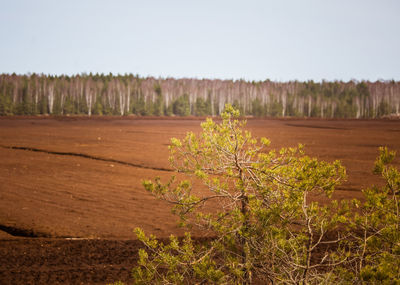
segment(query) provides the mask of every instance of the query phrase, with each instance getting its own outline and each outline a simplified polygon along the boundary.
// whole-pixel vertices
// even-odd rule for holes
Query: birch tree
[[[87,107],[88,116],[91,116],[92,112],[93,98],[92,83],[90,79],[86,82],[85,89],[85,96]]]
[[[49,112],[51,115],[53,111],[54,97],[54,84],[50,83],[48,86],[47,94],[48,100],[47,99]]]

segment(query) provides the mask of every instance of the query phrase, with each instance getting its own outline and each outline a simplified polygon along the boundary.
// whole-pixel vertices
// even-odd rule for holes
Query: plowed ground
[[[183,137],[187,131],[200,132],[200,119],[174,119],[97,117],[87,118],[81,117],[37,118],[6,117],[0,119],[0,284],[104,284],[117,279],[129,281],[129,272],[134,264],[139,245],[132,231],[136,226],[164,238],[172,233],[180,235],[183,231],[176,226],[176,219],[170,212],[170,206],[165,202],[156,200],[144,190],[141,184],[141,180],[158,176],[166,179],[173,174],[168,163],[168,145],[171,137]],[[335,199],[360,197],[360,190],[374,184],[382,183],[371,171],[379,146],[384,145],[400,152],[400,120],[274,120],[249,119],[247,126],[256,137],[266,136],[272,140],[272,149],[305,143],[307,154],[329,162],[338,159],[347,167],[348,180],[335,191]]]

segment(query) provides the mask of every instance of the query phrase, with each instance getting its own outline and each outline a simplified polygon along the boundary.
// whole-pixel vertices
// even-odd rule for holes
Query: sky
[[[34,73],[55,74],[106,73],[121,74],[130,73],[143,76],[186,78],[206,78],[285,81],[296,80],[302,81],[341,80],[400,80],[400,0],[282,0],[278,1],[234,0],[151,0],[141,1],[107,0],[0,0],[0,73],[15,73],[19,74]]]

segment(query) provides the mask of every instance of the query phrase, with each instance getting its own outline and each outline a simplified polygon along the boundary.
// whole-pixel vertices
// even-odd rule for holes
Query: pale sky
[[[104,0],[0,0],[0,73],[14,73],[76,74],[85,72],[122,74],[131,73],[143,76],[208,78],[285,81],[292,80],[367,80],[389,79],[400,80],[400,1],[392,0],[290,0],[262,1],[204,0],[200,1],[180,0],[144,0],[138,1]]]

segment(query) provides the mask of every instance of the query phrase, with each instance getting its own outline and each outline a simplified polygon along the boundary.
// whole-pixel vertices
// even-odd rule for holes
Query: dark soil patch
[[[49,237],[51,236],[47,236],[45,233],[37,232],[31,229],[25,229],[12,226],[0,225],[0,230],[9,234],[10,235],[17,237],[28,237],[32,238],[43,237]]]
[[[0,284],[104,284],[114,282],[120,280],[126,282],[132,281],[130,271],[136,263],[138,251],[142,244],[136,240],[67,240],[35,239],[15,239],[13,240],[4,240],[0,242]]]

